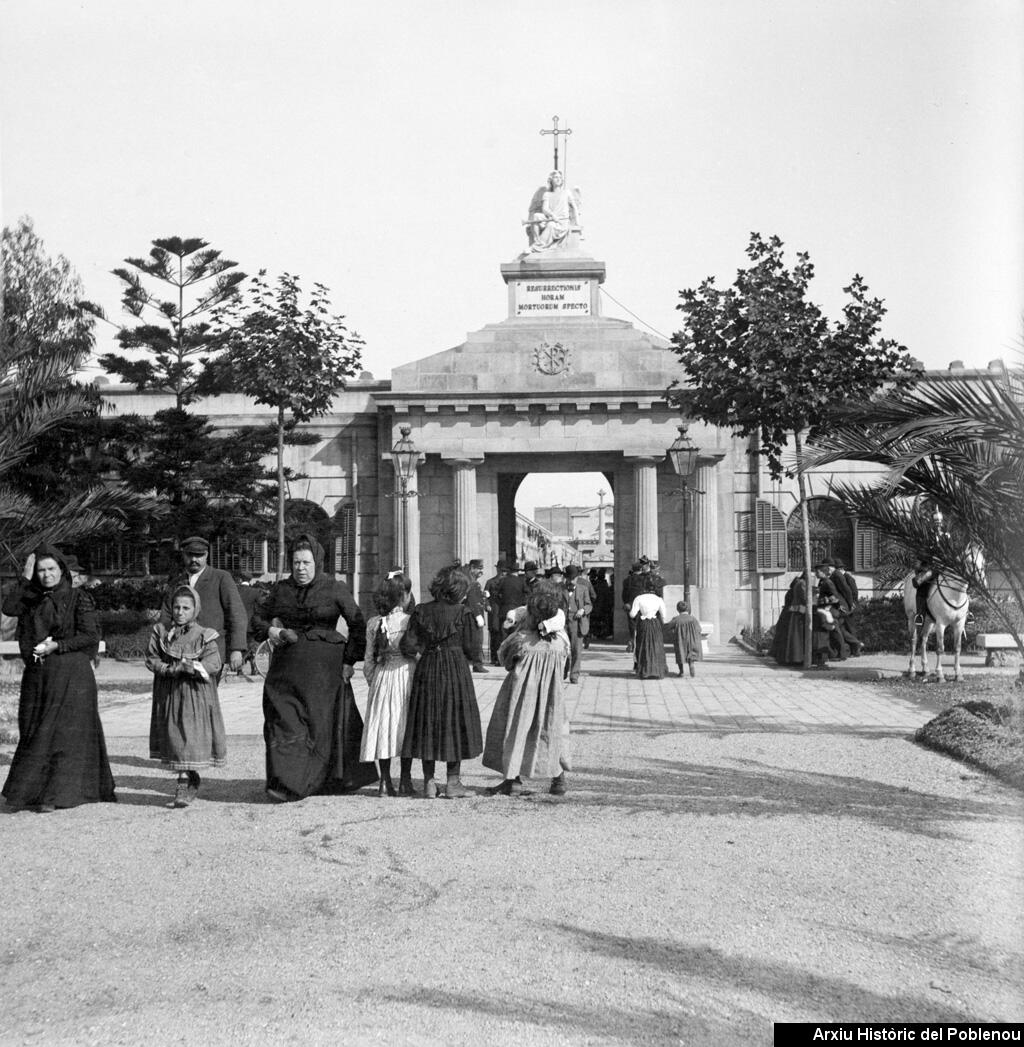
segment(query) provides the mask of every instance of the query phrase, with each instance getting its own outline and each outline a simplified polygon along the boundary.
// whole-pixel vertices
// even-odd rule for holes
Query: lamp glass
[[[403,426],[401,430],[402,436],[392,449],[392,459],[397,476],[403,483],[407,483],[412,477],[419,454],[409,435],[410,431],[409,427]]]
[[[676,474],[682,477],[688,476],[694,471],[699,453],[699,449],[690,443],[685,426],[679,426],[679,435],[667,452]]]

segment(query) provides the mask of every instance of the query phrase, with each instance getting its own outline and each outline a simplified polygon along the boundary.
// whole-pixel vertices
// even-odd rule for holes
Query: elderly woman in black
[[[263,695],[267,788],[269,797],[282,801],[300,799],[315,793],[350,791],[377,780],[375,763],[359,763],[359,749],[363,726],[350,683],[354,663],[365,649],[365,620],[346,585],[324,572],[324,551],[313,536],[303,533],[293,543],[291,576],[275,584],[256,610],[254,624],[258,634],[268,635],[274,649]]]
[[[416,606],[400,644],[401,652],[408,656],[420,655],[413,677],[402,757],[422,760],[425,798],[435,798],[440,794],[434,779],[436,760],[447,763],[446,798],[462,798],[471,794],[461,783],[461,761],[479,756],[483,750],[481,723],[470,667],[475,658],[476,637],[474,618],[465,604],[470,580],[457,566],[440,571],[429,587],[434,601]]]
[[[23,578],[3,601],[3,613],[18,617],[17,637],[25,668],[22,677],[19,710],[20,739],[2,792],[11,808],[36,805],[42,813],[92,802],[115,802],[115,791],[98,710],[97,688],[91,660],[98,650],[99,631],[94,604],[86,590],[73,588],[66,560],[56,548],[43,544],[27,559]]]

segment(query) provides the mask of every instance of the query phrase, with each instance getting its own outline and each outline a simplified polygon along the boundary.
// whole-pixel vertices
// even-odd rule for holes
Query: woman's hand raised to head
[[[31,580],[34,574],[35,563],[36,559],[35,552],[28,554],[23,572],[23,577],[27,580]]]

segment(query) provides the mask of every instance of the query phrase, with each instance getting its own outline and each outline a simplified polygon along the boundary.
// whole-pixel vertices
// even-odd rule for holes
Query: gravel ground
[[[468,1044],[771,1044],[773,1021],[1019,1021],[1024,1019],[1024,819],[1020,795],[892,732],[680,731],[639,721],[629,729],[577,731],[570,794],[552,798],[541,781],[521,799],[485,795],[496,777],[472,763],[465,781],[480,794],[462,801],[379,799],[373,791],[282,806],[266,803],[262,791],[263,749],[259,737],[232,735],[229,766],[206,776],[202,799],[185,812],[166,809],[172,780],[146,756],[143,737],[107,739],[122,801],[43,816],[29,812],[0,816],[5,912],[0,938],[3,1001],[1,1044]]]

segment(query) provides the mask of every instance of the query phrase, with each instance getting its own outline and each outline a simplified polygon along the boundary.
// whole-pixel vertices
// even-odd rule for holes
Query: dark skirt
[[[461,648],[443,646],[425,651],[417,664],[413,680],[402,756],[424,760],[459,761],[476,757],[484,751],[480,716],[469,665]]]
[[[89,655],[81,652],[49,655],[42,663],[27,664],[22,677],[19,710],[20,738],[2,794],[11,805],[51,805],[61,808],[73,807],[85,803],[115,801],[115,785],[110,767],[99,713],[96,683]]]
[[[658,617],[651,619],[639,619],[637,623],[634,666],[637,677],[643,679],[661,679],[667,675],[667,663],[665,651],[664,630],[662,620]]]
[[[265,683],[263,698],[267,788],[284,788],[302,798],[318,792],[350,791],[378,780],[375,764],[359,762],[359,749],[363,726],[350,684],[342,679],[345,645],[307,639],[301,635],[296,643],[275,649]]]
[[[780,665],[803,665],[806,646],[805,632],[806,626],[806,615],[802,612],[794,612],[784,609],[781,614],[777,624],[770,652],[772,656]],[[812,635],[812,654],[818,662],[827,657],[830,633],[824,626],[819,615],[816,614],[813,622]]]

